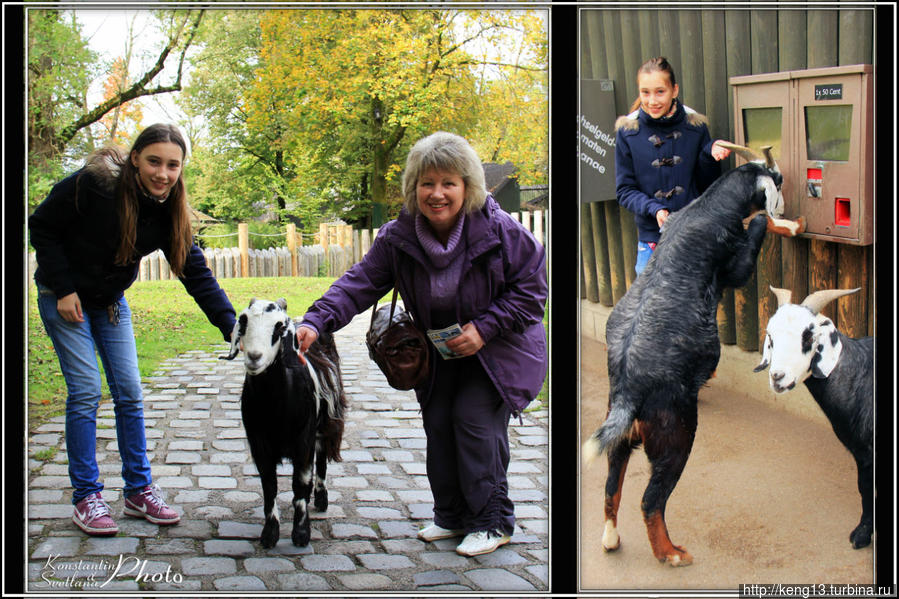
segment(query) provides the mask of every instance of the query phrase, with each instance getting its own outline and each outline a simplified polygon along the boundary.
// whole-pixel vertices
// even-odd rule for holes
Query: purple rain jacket
[[[458,292],[457,316],[459,324],[474,323],[486,344],[476,354],[499,393],[515,415],[524,409],[540,390],[546,375],[548,362],[546,336],[542,322],[548,290],[545,263],[545,250],[528,231],[501,209],[489,194],[484,208],[466,216],[462,235],[467,244]],[[396,285],[405,307],[423,330],[431,327],[430,263],[416,237],[413,217],[404,208],[397,219],[382,226],[367,255],[343,275],[308,310],[302,321],[321,331],[333,332],[348,324],[355,315],[369,308]],[[434,372],[415,390],[419,402],[424,403],[430,395]],[[432,346],[431,361],[442,360]]]

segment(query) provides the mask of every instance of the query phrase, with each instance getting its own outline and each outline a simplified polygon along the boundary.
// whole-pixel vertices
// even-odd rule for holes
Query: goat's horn
[[[791,302],[791,298],[792,294],[791,290],[785,289],[776,288],[772,286],[769,286],[770,290],[774,293],[777,299],[778,303],[778,308],[782,306]]]
[[[812,293],[800,304],[809,308],[813,313],[817,314],[829,303],[835,299],[858,291],[862,288],[857,288],[846,290],[822,290]]]
[[[768,145],[760,148],[764,154],[767,168],[771,169],[776,165],[775,161],[772,154],[772,146]]]
[[[722,140],[717,140],[718,145],[734,151],[744,159],[751,162],[762,160],[762,158],[749,148],[745,146],[741,146],[733,143]]]

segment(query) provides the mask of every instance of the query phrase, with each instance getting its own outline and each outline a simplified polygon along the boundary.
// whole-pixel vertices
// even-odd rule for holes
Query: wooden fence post
[[[348,264],[354,264],[354,254],[353,251],[354,247],[353,238],[353,232],[352,225],[346,224],[341,227],[343,238],[343,247],[348,250]]]
[[[360,234],[360,259],[365,256],[369,250],[371,246],[371,232],[367,229],[363,229]]]
[[[526,230],[533,232],[531,225],[531,213],[527,211],[521,211],[521,223]]]
[[[249,256],[248,252],[249,248],[248,239],[248,223],[239,223],[238,228],[239,246],[241,258],[241,277],[250,277],[249,260]]]
[[[543,221],[544,215],[543,211],[537,210],[534,213],[534,225],[533,232],[535,237],[540,245],[544,245],[543,232]]]
[[[329,244],[329,231],[327,223],[321,223],[319,227],[320,244],[324,251],[326,258]]]
[[[298,269],[296,245],[296,225],[292,223],[287,223],[287,247],[290,254],[291,266],[291,276],[296,277],[298,274]]]

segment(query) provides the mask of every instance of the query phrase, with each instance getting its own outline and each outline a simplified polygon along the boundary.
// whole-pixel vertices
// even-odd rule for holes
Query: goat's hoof
[[[292,534],[292,541],[294,545],[300,547],[304,547],[308,545],[310,541],[311,534],[309,530],[294,530]]]
[[[611,520],[606,520],[604,532],[602,539],[602,545],[605,552],[610,552],[615,551],[620,548],[620,537],[615,526]]]
[[[263,548],[269,549],[275,546],[277,543],[279,535],[278,536],[278,531],[274,531],[274,533],[268,533],[264,532],[260,537],[260,542]]]
[[[868,546],[871,542],[871,527],[869,524],[861,523],[852,531],[849,538],[853,548],[858,549]]]
[[[326,489],[323,489],[314,491],[314,506],[318,511],[323,512],[327,510],[328,504],[328,494]]]
[[[680,546],[673,546],[673,552],[664,556],[659,560],[673,567],[679,567],[691,565],[693,562],[693,556]]]

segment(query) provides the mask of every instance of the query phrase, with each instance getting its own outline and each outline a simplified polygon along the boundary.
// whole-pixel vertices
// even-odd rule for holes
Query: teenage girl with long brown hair
[[[56,351],[67,388],[65,435],[75,524],[90,536],[114,535],[118,529],[101,494],[103,489],[96,460],[96,417],[101,394],[101,378],[96,356],[100,355],[114,405],[118,449],[122,460],[124,513],[161,525],[178,523],[179,515],[161,498],[159,487],[153,484],[146,450],[141,383],[130,310],[123,293],[137,278],[141,257],[161,248],[174,272],[209,319],[228,342],[235,322],[235,310],[205,263],[202,251],[193,243],[183,173],[187,145],[176,127],[158,123],[141,131],[129,152],[109,146],[90,155],[83,168],[59,182],[29,218],[30,240],[36,252],[38,266],[35,275],[40,316]]]
[[[660,231],[671,212],[681,209],[698,196],[721,174],[718,162],[729,155],[730,150],[711,140],[706,117],[678,101],[679,90],[673,68],[664,56],[647,60],[637,71],[638,96],[627,114],[616,121],[616,195],[620,204],[634,213],[638,231],[638,254],[635,269],[638,275],[645,267],[660,237]]]

